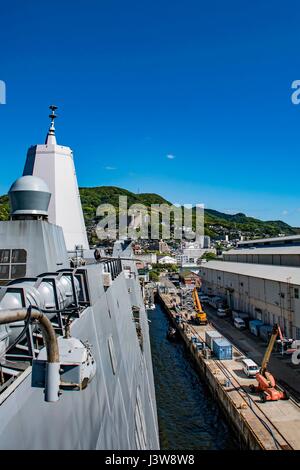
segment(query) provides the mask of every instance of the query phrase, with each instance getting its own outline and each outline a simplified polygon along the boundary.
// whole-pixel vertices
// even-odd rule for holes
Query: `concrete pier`
[[[241,447],[253,450],[300,450],[300,406],[292,399],[261,403],[259,395],[249,392],[249,385],[257,380],[249,378],[243,373],[241,359],[245,356],[233,345],[233,359],[220,361],[213,357],[206,359],[202,351],[198,350],[191,340],[191,336],[197,336],[200,341],[205,341],[205,331],[214,329],[212,325],[198,326],[187,323],[189,316],[188,312],[183,310],[180,312],[185,321],[179,324],[175,323],[176,313],[173,307],[172,295],[158,292],[157,297],[159,301],[193,357],[197,370],[208,386],[210,390],[229,420],[239,439]],[[180,301],[179,296],[176,303]]]

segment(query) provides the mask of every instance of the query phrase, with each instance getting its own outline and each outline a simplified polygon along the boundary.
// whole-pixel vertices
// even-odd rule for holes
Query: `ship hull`
[[[95,265],[88,269],[89,280],[93,283],[91,305],[84,309],[79,318],[72,322],[71,335],[90,344],[96,364],[96,375],[84,391],[63,391],[59,401],[55,403],[45,403],[43,395],[43,389],[31,387],[31,367],[27,368],[4,393],[0,394],[0,449],[107,449],[121,450],[132,449],[159,449],[159,441],[154,384],[150,346],[148,320],[136,274],[128,276],[122,271],[107,289],[100,288],[100,266]],[[142,347],[136,331],[136,326],[132,317],[132,306],[139,307],[142,339]]]

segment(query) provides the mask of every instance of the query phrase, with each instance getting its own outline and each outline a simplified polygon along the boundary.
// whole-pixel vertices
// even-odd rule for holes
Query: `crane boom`
[[[267,369],[271,354],[277,337],[278,335],[282,341],[283,338],[282,333],[280,328],[278,324],[274,324],[271,337],[268,346],[266,350],[262,361],[260,373],[264,376]]]
[[[203,310],[198,294],[196,287],[195,287],[192,294],[193,296],[195,307],[198,313],[204,313]]]
[[[250,386],[250,391],[261,393],[261,401],[264,402],[269,401],[286,400],[290,397],[286,390],[279,390],[276,386],[276,381],[274,377],[267,369],[270,358],[277,337],[278,335],[282,341],[283,339],[282,333],[278,324],[274,324],[271,337],[262,361],[260,371],[256,373],[256,378],[258,385],[256,386],[252,384]]]
[[[202,324],[207,324],[207,318],[206,314],[203,309],[198,295],[197,289],[195,286],[192,293],[192,295],[195,307],[196,312],[196,317],[199,323]]]

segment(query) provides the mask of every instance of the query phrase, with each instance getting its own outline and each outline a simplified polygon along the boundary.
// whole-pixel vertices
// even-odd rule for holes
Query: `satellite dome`
[[[11,208],[11,215],[14,216],[24,215],[39,216],[48,216],[48,208],[51,196],[51,194],[47,185],[43,179],[34,176],[28,175],[27,176],[23,176],[15,181],[12,185],[9,191],[9,196]]]

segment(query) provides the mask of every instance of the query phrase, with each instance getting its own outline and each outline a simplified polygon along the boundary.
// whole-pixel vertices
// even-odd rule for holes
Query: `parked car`
[[[231,310],[230,309],[225,307],[220,307],[222,308],[218,308],[217,312],[217,316],[220,317],[226,317],[230,314]]]
[[[209,301],[210,300],[208,296],[204,295],[200,295],[199,297],[201,303],[202,302],[204,303]]]
[[[242,330],[246,328],[246,325],[244,320],[238,317],[237,316],[234,320],[234,325],[237,329]]]
[[[245,359],[242,360],[243,368],[244,373],[249,377],[253,377],[254,376],[259,372],[259,368],[258,366],[253,360],[245,358]]]

